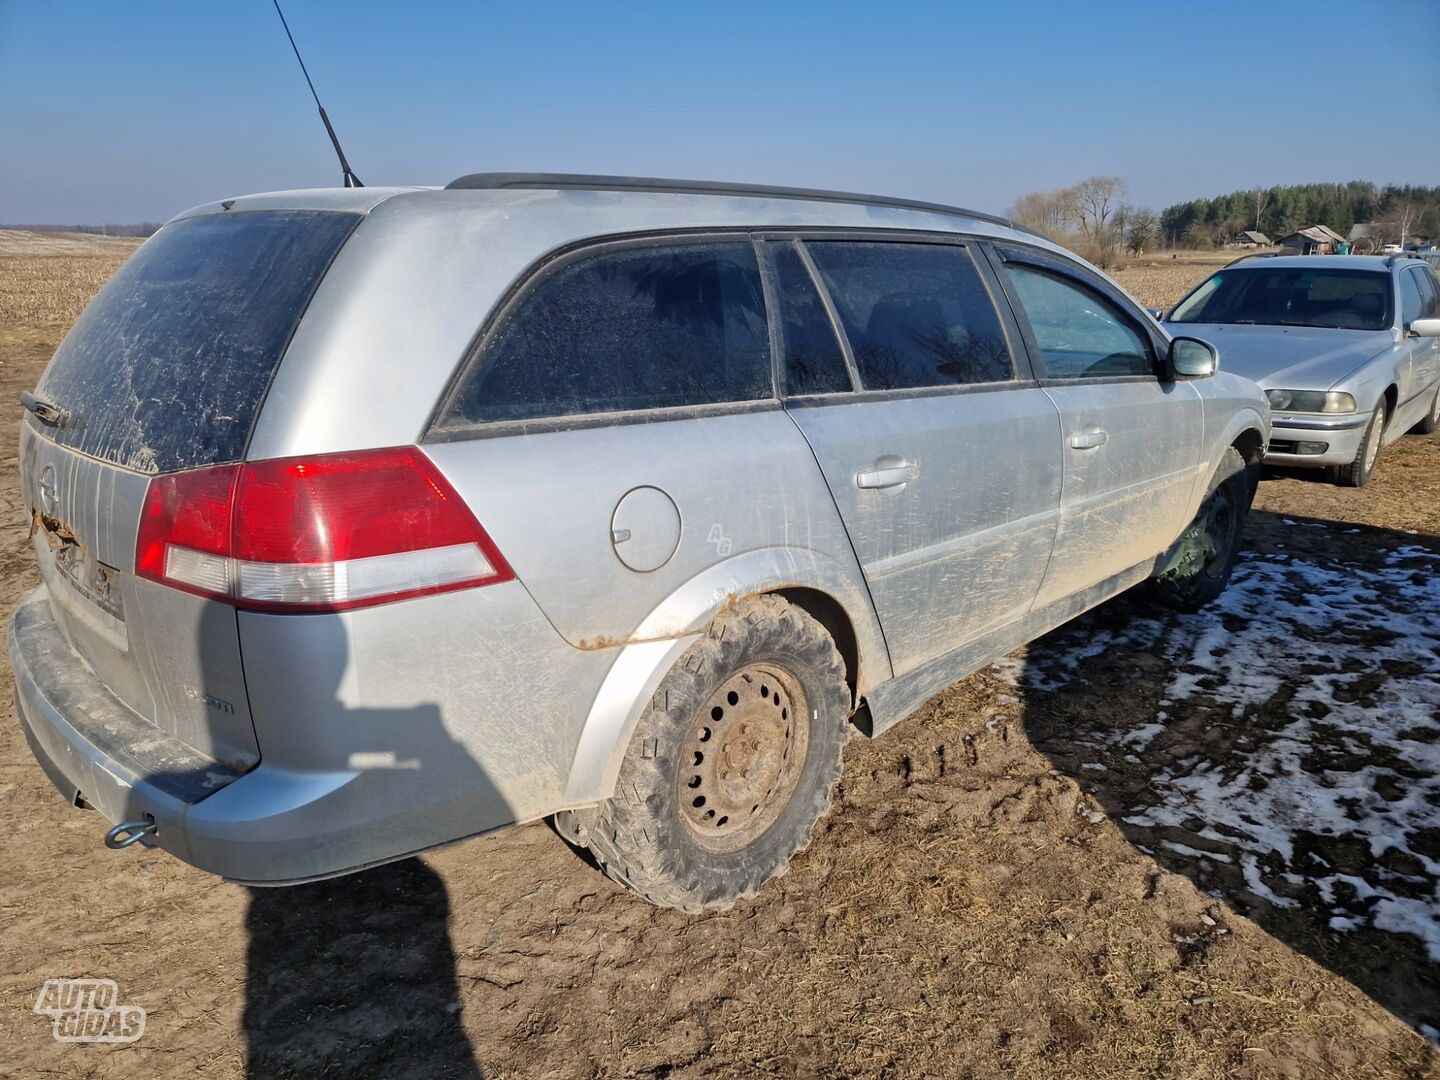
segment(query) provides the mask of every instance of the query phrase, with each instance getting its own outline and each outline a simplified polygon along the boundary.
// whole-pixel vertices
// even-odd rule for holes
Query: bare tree
[[[1257,187],[1252,191],[1252,197],[1254,208],[1254,229],[1260,232],[1262,216],[1270,201],[1271,194],[1269,188]]]
[[[1148,208],[1134,208],[1127,213],[1126,242],[1129,249],[1137,254],[1141,254],[1153,244],[1159,234],[1160,218]]]
[[[1064,243],[1072,229],[1072,201],[1069,189],[1054,190],[1028,193],[1019,197],[1006,214],[1016,222],[1059,242]]]
[[[1374,223],[1374,228],[1386,242],[1398,243],[1402,246],[1406,243],[1419,215],[1419,210],[1413,202],[1408,201],[1401,204],[1392,212]]]
[[[1101,240],[1111,226],[1113,217],[1120,208],[1122,199],[1126,191],[1126,184],[1120,177],[1098,176],[1081,181],[1069,190],[1073,212],[1082,232],[1092,240]]]

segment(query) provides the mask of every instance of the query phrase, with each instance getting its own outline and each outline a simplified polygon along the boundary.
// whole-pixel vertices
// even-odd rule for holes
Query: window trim
[[[1150,325],[1129,310],[1132,303],[1101,277],[1048,251],[1008,242],[983,245],[1019,327],[1040,387],[1055,387],[1103,384],[1165,382],[1163,357],[1168,350],[1169,343],[1158,336]],[[1045,368],[1044,357],[1023,304],[1004,271],[1008,262],[1072,282],[1077,287],[1095,294],[1112,308],[1126,325],[1150,346],[1151,372],[1147,374],[1101,375],[1072,378],[1051,376]]]
[[[766,288],[766,296],[772,329],[772,349],[774,356],[774,385],[781,401],[791,401],[804,398],[835,399],[854,394],[860,385],[848,342],[840,331],[837,314],[809,256],[804,247],[797,239],[758,233],[755,238]],[[784,297],[776,276],[774,261],[777,250],[785,245],[795,252],[818,297],[839,347],[850,382],[850,388],[818,394],[789,394],[786,382],[786,362],[783,331]]]
[[[421,444],[588,428],[775,410],[782,408],[777,393],[774,338],[774,315],[762,257],[752,228],[722,228],[672,229],[588,237],[547,252],[524,269],[486,315],[451,376],[417,441]],[[562,268],[615,251],[700,244],[707,242],[748,243],[760,274],[771,359],[771,397],[732,402],[718,402],[601,412],[588,412],[519,419],[481,420],[445,419],[482,363],[486,349],[505,317]]]
[[[976,251],[983,248],[987,238],[970,234],[925,232],[916,230],[839,228],[821,229],[811,227],[787,230],[768,230],[760,236],[762,240],[790,240],[795,242],[826,308],[850,370],[853,389],[848,394],[800,395],[782,400],[803,404],[834,403],[843,396],[846,401],[897,400],[914,396],[938,396],[1038,386],[1023,340],[1009,315],[1008,304],[1002,304],[984,256],[977,257]],[[911,244],[956,247],[964,250],[992,307],[1011,357],[1013,379],[983,383],[960,383],[886,389],[866,388],[860,376],[853,350],[833,298],[807,246],[810,240],[820,243],[841,242]]]

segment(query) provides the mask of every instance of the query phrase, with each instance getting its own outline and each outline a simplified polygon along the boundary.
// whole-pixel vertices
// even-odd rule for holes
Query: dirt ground
[[[218,881],[154,850],[106,851],[98,816],[65,807],[31,758],[8,704],[0,721],[0,825],[11,844],[0,891],[0,1073],[17,1076],[816,1077],[1440,1077],[1440,694],[1436,572],[1440,565],[1440,440],[1408,436],[1386,451],[1373,487],[1347,492],[1301,477],[1262,483],[1245,558],[1222,604],[1192,617],[1162,613],[1132,593],[1060,629],[1013,658],[952,688],[878,741],[852,740],[837,805],[787,875],[729,913],[696,918],[645,906],[589,868],[544,825],[521,827],[338,881],[286,890],[252,890]],[[0,401],[32,386],[68,321],[123,253],[0,255]],[[59,1045],[33,1006],[44,979],[67,975],[116,979],[121,1001],[147,1009],[145,1035],[133,1045]],[[38,579],[25,538],[12,433],[0,458],[0,606],[5,616]],[[11,700],[9,667],[0,666],[0,700]]]

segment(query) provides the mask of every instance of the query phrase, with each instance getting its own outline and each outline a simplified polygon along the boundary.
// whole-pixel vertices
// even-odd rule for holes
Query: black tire
[[[1431,435],[1440,429],[1440,386],[1436,387],[1428,415],[1410,430],[1414,433],[1424,435]]]
[[[1168,568],[1151,579],[1152,592],[1163,604],[1182,611],[1195,611],[1217,598],[1227,585],[1239,553],[1244,526],[1258,481],[1258,466],[1248,465],[1237,449],[1230,447],[1225,453],[1196,516],[1176,543],[1176,558]]]
[[[843,661],[830,636],[810,615],[778,596],[749,597],[717,617],[662,680],[630,741],[613,797],[594,809],[557,815],[556,829],[570,841],[586,846],[605,873],[652,903],[691,912],[722,909],[757,892],[809,844],[815,824],[828,809],[849,734],[850,695]]]
[[[1333,478],[1337,485],[1358,488],[1366,486],[1371,480],[1380,455],[1381,443],[1388,416],[1388,405],[1386,399],[1382,397],[1377,405],[1353,460],[1347,465],[1335,467]]]

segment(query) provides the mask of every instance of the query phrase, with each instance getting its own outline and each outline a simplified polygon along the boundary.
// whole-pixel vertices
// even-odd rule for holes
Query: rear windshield
[[[1183,323],[1290,325],[1339,329],[1380,330],[1389,328],[1391,319],[1389,274],[1378,271],[1287,267],[1230,269],[1217,272],[1181,303],[1170,316],[1168,321]]]
[[[41,428],[48,437],[79,452],[142,472],[165,472],[240,461],[258,409],[287,344],[315,288],[360,215],[327,211],[264,211],[195,217],[169,224],[141,247],[102,289],[65,338],[37,388],[37,396],[71,413],[64,426]]]

